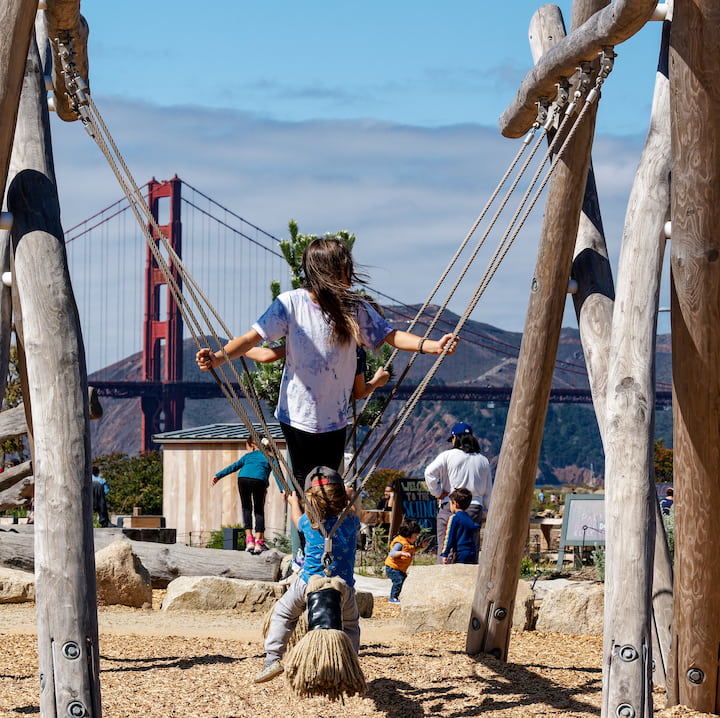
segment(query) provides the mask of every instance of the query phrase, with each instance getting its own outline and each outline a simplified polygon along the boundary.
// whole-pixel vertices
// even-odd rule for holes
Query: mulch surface
[[[161,612],[156,599],[153,610],[117,607],[99,608],[102,706],[104,718],[173,718],[382,718],[404,718],[484,716],[488,718],[591,717],[600,716],[602,638],[537,632],[513,633],[508,663],[501,663],[488,656],[472,658],[463,653],[465,635],[453,632],[410,634],[401,631],[400,608],[377,599],[373,617],[362,621],[363,638],[360,657],[368,687],[366,695],[332,703],[324,698],[300,699],[291,692],[282,676],[259,686],[251,681],[263,664],[260,615],[239,619],[235,612]],[[0,606],[0,718],[40,715],[36,635],[33,630],[34,606]],[[708,715],[680,707],[662,710],[664,693],[655,690],[655,718],[700,718]]]

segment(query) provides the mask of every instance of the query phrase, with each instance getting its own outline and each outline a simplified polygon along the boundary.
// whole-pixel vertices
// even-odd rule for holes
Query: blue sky
[[[501,136],[496,124],[532,63],[526,35],[530,16],[542,4],[520,0],[500,4],[465,0],[440,4],[430,1],[343,3],[250,3],[215,0],[202,6],[183,0],[126,0],[121,4],[85,0],[80,8],[90,24],[90,80],[93,96],[139,183],[178,176],[271,233],[285,237],[288,219],[297,219],[301,231],[319,233],[345,228],[357,233],[356,256],[369,270],[376,288],[409,303],[421,301],[472,223],[520,145]],[[614,72],[604,86],[597,124],[594,157],[602,211],[611,257],[617,257],[627,196],[647,128],[661,28],[653,22],[619,48]],[[64,223],[69,227],[122,196],[103,158],[78,125],[53,121],[53,133]],[[522,330],[542,211],[540,204],[472,318],[512,330]],[[469,286],[451,307],[460,312],[471,290]],[[572,3],[559,2],[568,24]],[[566,313],[566,324],[574,324],[573,314]]]

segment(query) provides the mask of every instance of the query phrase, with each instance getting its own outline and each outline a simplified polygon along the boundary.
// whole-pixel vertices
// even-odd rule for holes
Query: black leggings
[[[254,519],[254,531],[257,533],[264,533],[265,529],[265,524],[264,507],[267,489],[264,481],[256,479],[242,477],[238,476],[237,480],[238,490],[242,507],[243,527],[246,529],[252,529]]]
[[[304,491],[305,477],[315,466],[326,466],[337,471],[342,464],[345,446],[346,430],[345,428],[329,432],[315,434],[303,431],[281,422],[280,426],[286,441],[294,478],[299,488]]]

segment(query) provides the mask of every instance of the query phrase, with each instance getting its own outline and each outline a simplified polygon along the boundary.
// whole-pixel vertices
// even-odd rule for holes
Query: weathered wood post
[[[590,159],[596,106],[591,106],[568,143],[548,187],[548,197],[513,390],[497,469],[492,503],[487,522],[485,543],[480,556],[478,576],[466,645],[469,654],[485,652],[506,660],[511,620],[539,455],[557,351],[575,241]]]
[[[33,418],[34,443],[33,462],[36,488],[35,561],[40,680],[40,709],[44,718],[68,715],[100,717],[99,663],[90,471],[87,381],[84,348],[67,265],[50,145],[49,126],[44,80],[37,48],[33,41],[28,61],[13,149],[11,172],[15,173],[7,192],[8,207],[15,217],[12,231],[13,285],[22,318],[22,337],[26,352],[26,377]]]
[[[671,313],[674,405],[674,467],[676,532],[673,628],[674,678],[669,690],[669,703],[681,703],[704,713],[720,713],[719,655],[720,649],[720,535],[717,527],[720,510],[720,271],[720,93],[717,69],[720,65],[720,4],[711,0],[675,0],[670,40],[670,97],[672,132],[672,170]]]
[[[655,351],[659,290],[665,245],[665,228],[670,206],[670,131],[667,65],[669,23],[666,23],[654,94],[650,127],[629,199],[619,263],[608,372],[607,411],[605,425],[606,477],[606,546],[602,713],[603,717],[628,716],[652,718],[652,659],[663,665],[668,647],[670,595],[658,596],[658,638],[665,651],[652,657],[652,593],[656,527],[659,506],[654,483]]]

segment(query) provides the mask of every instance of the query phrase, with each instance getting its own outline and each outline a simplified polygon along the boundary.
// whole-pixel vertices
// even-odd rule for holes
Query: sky
[[[90,26],[90,86],[95,101],[138,183],[177,176],[275,236],[286,237],[288,220],[296,219],[302,232],[316,234],[345,228],[356,234],[355,256],[371,276],[371,286],[406,303],[421,303],[473,223],[521,145],[500,135],[497,121],[533,64],[526,36],[531,15],[542,4],[523,0],[501,3],[456,0],[447,3],[368,0],[361,4],[318,1],[258,3],[216,0],[201,7],[185,0],[126,0],[122,4],[83,0],[80,7]],[[614,72],[604,84],[596,128],[594,163],[611,262],[617,259],[627,198],[647,129],[662,24],[651,23],[618,48]],[[73,225],[123,196],[103,158],[78,123],[65,123],[54,117],[52,130],[64,226]],[[523,328],[542,215],[540,202],[480,301],[472,318],[516,332]],[[449,307],[461,313],[485,267],[476,267]],[[569,26],[571,2],[558,2]],[[574,314],[566,310],[564,325],[575,326]]]

